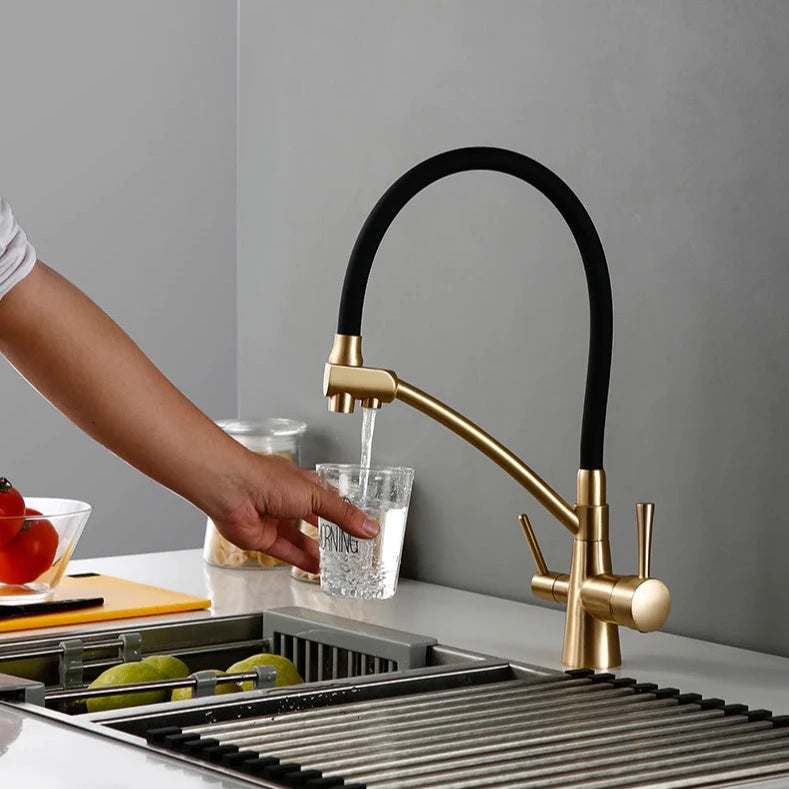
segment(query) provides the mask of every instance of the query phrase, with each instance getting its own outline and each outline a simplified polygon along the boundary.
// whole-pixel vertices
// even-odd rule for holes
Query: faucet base
[[[569,616],[562,653],[562,664],[568,668],[606,669],[621,666],[621,658],[618,625],[602,622],[586,612],[582,612],[575,618],[571,632],[567,632],[571,623]]]

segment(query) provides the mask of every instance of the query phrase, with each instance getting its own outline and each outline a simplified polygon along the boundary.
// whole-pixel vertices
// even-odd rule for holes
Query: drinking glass
[[[366,540],[353,537],[328,520],[319,518],[320,581],[322,590],[331,596],[371,599],[384,599],[392,597],[396,592],[414,471],[406,467],[367,467],[349,464],[317,464],[316,471],[321,484],[331,487],[379,524],[380,532],[374,539]]]

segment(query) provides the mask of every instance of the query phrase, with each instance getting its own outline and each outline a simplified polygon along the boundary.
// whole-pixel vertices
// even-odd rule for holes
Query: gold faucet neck
[[[604,469],[579,469],[577,476],[577,505],[600,506],[606,504],[606,478]]]
[[[361,349],[361,335],[356,335],[335,334],[334,340],[330,355],[328,360],[330,364],[348,366],[361,367],[363,363]]]
[[[574,541],[568,584],[567,610],[562,658],[563,663],[569,667],[582,667],[598,669],[618,666],[621,661],[618,630],[608,615],[608,586],[604,587],[598,596],[603,601],[597,608],[584,604],[584,590],[589,586],[613,577],[608,531],[609,510],[606,501],[606,482],[604,469],[579,469],[577,476],[577,502],[575,510],[580,525]]]
[[[363,367],[361,348],[361,335],[354,335],[336,334],[325,371],[324,378],[324,393],[328,393],[329,377],[332,366],[351,367]],[[349,414],[353,412],[355,401],[352,395],[346,392],[340,391],[329,394],[329,408],[330,412]]]

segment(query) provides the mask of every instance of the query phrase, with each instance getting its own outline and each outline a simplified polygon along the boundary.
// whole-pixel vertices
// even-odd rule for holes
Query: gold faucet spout
[[[426,393],[399,379],[396,389],[396,398],[435,420],[463,438],[492,460],[518,482],[547,510],[574,535],[578,532],[578,520],[574,508],[569,504],[528,466],[503,445],[483,430],[454,410]]]

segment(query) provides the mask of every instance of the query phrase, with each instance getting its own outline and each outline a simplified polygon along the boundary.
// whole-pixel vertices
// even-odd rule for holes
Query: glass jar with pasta
[[[282,418],[267,418],[258,420],[238,419],[221,420],[216,423],[229,435],[250,450],[259,454],[275,454],[290,460],[299,465],[301,438],[306,430],[306,424],[300,421]],[[258,551],[243,550],[230,542],[219,533],[211,519],[207,519],[203,556],[207,563],[221,567],[241,569],[276,569],[290,566],[285,562]]]

